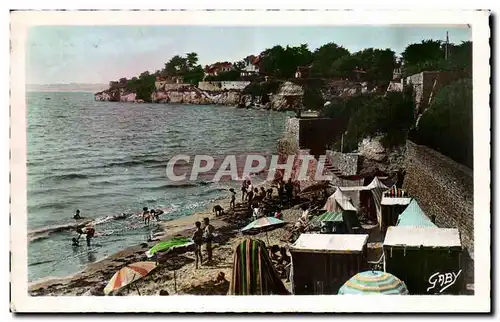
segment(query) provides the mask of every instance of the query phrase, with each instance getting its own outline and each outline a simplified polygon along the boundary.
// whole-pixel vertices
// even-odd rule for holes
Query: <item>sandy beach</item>
[[[215,289],[209,287],[220,272],[224,272],[227,280],[231,279],[231,274],[234,248],[246,237],[238,231],[251,221],[248,217],[249,211],[246,203],[238,203],[241,199],[241,195],[237,195],[237,204],[234,210],[226,211],[224,215],[217,217],[212,213],[212,209],[215,204],[219,204],[225,209],[229,209],[229,198],[222,198],[209,205],[206,209],[192,215],[162,222],[163,232],[155,237],[154,241],[128,247],[110,256],[92,264],[82,271],[67,277],[55,278],[48,278],[31,283],[28,288],[29,294],[33,296],[86,295],[103,295],[102,290],[115,272],[124,266],[135,262],[149,260],[144,253],[160,241],[167,240],[178,236],[190,237],[194,231],[194,223],[208,217],[219,235],[218,242],[213,244],[213,264],[209,266],[205,265],[196,271],[194,252],[188,251],[183,253],[175,252],[168,253],[163,259],[168,259],[176,269],[176,280],[174,285],[174,273],[162,265],[144,279],[135,283],[134,287],[126,287],[119,291],[116,295],[138,295],[136,284],[142,295],[154,295],[161,289],[165,289],[171,294],[218,294]],[[286,245],[280,239],[287,231],[287,227],[295,222],[301,214],[301,210],[297,207],[283,210],[283,218],[287,225],[265,234],[260,234],[252,236],[267,242],[267,236],[271,245]],[[277,199],[276,190],[272,200]],[[205,257],[205,247],[202,253]],[[260,185],[267,186],[265,182]]]

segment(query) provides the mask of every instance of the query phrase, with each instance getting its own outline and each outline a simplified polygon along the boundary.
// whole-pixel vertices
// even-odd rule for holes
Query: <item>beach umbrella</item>
[[[175,248],[186,247],[188,247],[194,245],[194,243],[190,238],[184,237],[177,237],[179,238],[175,238],[165,241],[163,241],[159,243],[154,246],[149,250],[146,253],[147,257],[149,258],[153,257],[156,253],[169,251]]]
[[[338,295],[357,294],[365,295],[368,294],[393,295],[408,295],[408,290],[404,282],[399,279],[392,274],[380,271],[366,271],[357,274],[351,278],[338,290]]]
[[[144,262],[138,262],[130,264],[117,271],[110,280],[107,285],[104,289],[104,293],[107,295],[112,292],[121,288],[133,282],[142,278],[148,274],[157,267],[155,262],[146,261]],[[139,290],[138,290],[140,296]]]
[[[253,234],[266,231],[266,237],[269,245],[269,239],[267,235],[267,232],[274,229],[286,224],[287,223],[279,219],[272,217],[262,217],[252,222],[246,226],[240,231],[245,234]]]

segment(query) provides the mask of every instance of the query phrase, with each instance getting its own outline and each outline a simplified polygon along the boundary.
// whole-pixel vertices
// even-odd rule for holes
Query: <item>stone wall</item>
[[[213,91],[234,90],[242,90],[250,84],[250,82],[248,81],[207,81],[205,82],[199,82],[198,87],[200,89],[206,91]]]
[[[173,90],[177,90],[182,89],[193,85],[187,84],[182,84],[172,83],[168,81],[157,81],[156,83],[155,81],[155,86],[156,90],[163,91]]]
[[[318,153],[320,154],[325,153],[326,146],[339,138],[342,132],[342,128],[339,119],[317,118],[289,118],[286,123],[286,134],[297,139],[298,142],[301,149],[311,149],[312,154]]]
[[[405,164],[406,173],[404,178],[403,187],[410,195],[416,199],[423,210],[429,217],[434,215],[438,226],[446,228],[459,228],[462,244],[466,250],[465,259],[466,278],[470,280],[473,276],[472,260],[468,260],[469,256],[473,259],[474,245],[474,220],[473,197],[473,171],[466,167],[427,147],[418,145],[407,140]]]
[[[448,72],[430,71],[426,71],[407,77],[404,83],[413,86],[417,111],[420,114],[431,104],[432,98],[436,96],[440,89],[441,89],[455,80],[464,77],[464,72]]]

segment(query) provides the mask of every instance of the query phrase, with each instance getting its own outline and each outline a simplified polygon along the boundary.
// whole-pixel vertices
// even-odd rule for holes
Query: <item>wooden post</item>
[[[268,233],[266,230],[266,236],[268,244],[268,246],[270,246],[270,242],[268,237]]]
[[[174,287],[175,293],[177,293],[176,280],[176,270],[174,270]]]

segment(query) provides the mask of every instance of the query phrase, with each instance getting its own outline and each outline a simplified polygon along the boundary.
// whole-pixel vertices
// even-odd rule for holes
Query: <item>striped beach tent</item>
[[[234,254],[232,278],[230,282],[229,295],[288,295],[289,293],[280,278],[270,258],[264,242],[257,239],[246,239],[236,247]]]
[[[412,200],[405,210],[400,214],[396,226],[401,226],[422,227],[437,227],[426,215],[420,207],[415,199]]]
[[[399,279],[392,274],[380,271],[365,271],[355,275],[346,282],[339,290],[338,294],[341,295],[355,294],[364,295],[372,294],[387,295],[408,295],[408,290],[404,282]]]

